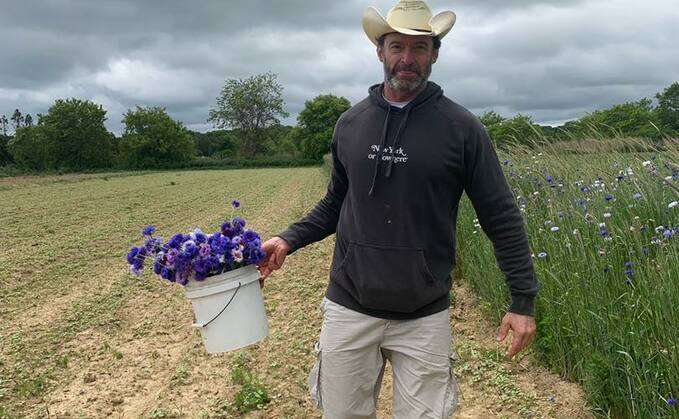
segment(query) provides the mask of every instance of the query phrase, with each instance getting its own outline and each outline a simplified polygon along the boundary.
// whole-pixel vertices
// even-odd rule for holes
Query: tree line
[[[37,121],[29,114],[23,115],[17,108],[10,118],[0,117],[0,166],[12,165],[20,170],[43,171],[53,170],[76,171],[111,168],[130,169],[150,169],[198,166],[210,167],[226,160],[237,165],[250,165],[254,162],[297,164],[320,162],[329,149],[334,126],[339,116],[352,105],[346,98],[325,94],[306,101],[295,126],[282,125],[279,118],[287,117],[282,96],[283,88],[274,73],[264,73],[247,78],[226,80],[206,119],[217,129],[204,133],[188,130],[182,122],[175,120],[160,106],[136,107],[123,114],[124,131],[119,138],[105,128],[106,111],[102,106],[91,101],[74,98],[56,100],[45,114],[37,114]],[[496,145],[591,138],[634,137],[656,140],[661,138],[679,136],[679,83],[675,82],[656,95],[657,104],[646,98],[595,111],[559,127],[542,126],[533,122],[530,116],[520,114],[507,119],[492,110],[479,117]],[[15,128],[12,136],[7,134],[11,125]]]
[[[497,145],[512,143],[529,144],[546,140],[550,142],[568,140],[618,138],[638,138],[654,140],[679,137],[679,82],[675,82],[656,94],[657,105],[648,98],[616,105],[608,109],[594,111],[576,120],[570,121],[559,127],[542,126],[533,122],[530,116],[519,114],[511,118],[505,118],[493,111],[489,111],[480,116],[481,122],[485,125],[489,135]]]
[[[250,165],[252,161],[260,161],[266,164],[301,164],[320,163],[324,154],[328,153],[333,127],[339,116],[352,105],[347,99],[328,94],[318,96],[306,102],[295,127],[281,125],[279,118],[288,116],[284,109],[282,94],[283,89],[275,74],[267,73],[243,79],[230,79],[226,81],[207,119],[218,129],[204,133],[188,130],[183,123],[170,117],[165,108],[155,106],[130,108],[123,116],[124,131],[119,138],[106,129],[107,112],[102,106],[91,101],[76,98],[58,99],[44,115],[39,114],[37,123],[27,114],[24,118],[18,108],[11,119],[15,133],[9,136],[3,122],[0,138],[0,166],[11,164],[22,170],[39,171],[63,170],[72,171],[113,168],[128,169],[145,169],[210,166],[210,161],[228,160],[230,165]]]

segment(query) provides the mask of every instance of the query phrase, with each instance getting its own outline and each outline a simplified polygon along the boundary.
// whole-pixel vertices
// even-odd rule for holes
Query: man
[[[464,190],[472,201],[482,227],[493,243],[499,266],[505,274],[513,301],[499,328],[498,340],[503,340],[510,329],[514,334],[508,356],[512,357],[534,338],[533,300],[538,290],[523,221],[487,134],[476,116],[444,96],[440,87],[428,80],[441,40],[456,22],[454,12],[444,12],[434,16],[423,1],[399,1],[384,19],[373,7],[367,10],[362,21],[365,32],[377,48],[377,55],[384,67],[384,82],[370,88],[368,97],[343,114],[337,122],[331,145],[333,167],[326,195],[307,216],[262,245],[268,256],[260,263],[262,279],[283,265],[286,255],[336,232],[336,240],[329,285],[322,307],[324,318],[317,350],[318,360],[310,376],[311,396],[326,418],[373,418],[385,363],[389,359],[394,373],[393,413],[396,418],[450,418],[457,404],[457,387],[451,364],[450,303],[451,274],[455,259],[455,225],[459,201]]]

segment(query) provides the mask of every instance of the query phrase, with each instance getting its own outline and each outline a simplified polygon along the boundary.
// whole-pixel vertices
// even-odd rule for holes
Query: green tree
[[[305,101],[305,106],[298,116],[298,124],[301,129],[301,150],[303,158],[321,160],[324,154],[329,153],[334,128],[337,121],[341,114],[351,107],[351,103],[345,98],[328,94],[326,95],[320,95],[309,101]]]
[[[277,80],[277,76],[271,72],[242,79],[227,79],[217,99],[217,103],[209,112],[208,121],[213,123],[215,127],[239,129],[241,135],[242,153],[248,157],[253,157],[263,150],[264,139],[262,134],[264,129],[280,122],[277,117],[287,117],[288,113],[284,109],[284,102],[282,96],[283,87]]]
[[[9,126],[9,122],[6,116],[6,115],[3,114],[0,118],[0,126],[2,130],[2,134],[6,136],[7,134],[7,127]]]
[[[659,121],[664,131],[674,135],[679,134],[679,82],[675,82],[669,86],[661,93],[656,94],[658,104],[656,111]]]
[[[195,153],[195,144],[192,137],[182,123],[174,120],[169,116],[164,108],[158,107],[143,107],[137,106],[135,110],[128,109],[124,116],[123,122],[125,127],[120,145],[121,161],[129,168],[146,168],[177,167],[189,161]]]
[[[492,126],[499,124],[506,120],[506,119],[499,114],[492,110],[490,110],[481,115],[479,118],[482,123],[487,129]]]
[[[14,138],[9,141],[8,146],[9,151],[13,159],[19,167],[32,170],[41,171],[55,168],[57,163],[54,150],[55,146],[54,142],[51,140],[50,127],[43,125],[36,125],[34,126],[21,127],[16,130]]]
[[[656,128],[658,125],[657,114],[653,111],[651,99],[644,98],[636,102],[628,102],[614,106],[610,109],[598,110],[588,114],[579,120],[577,125],[580,137],[608,138],[615,137],[628,137],[657,138],[660,134]]]
[[[199,156],[208,157],[219,153],[221,158],[228,156],[234,157],[237,140],[236,134],[228,130],[215,130],[204,133],[196,132],[190,132],[194,139],[197,152]]]
[[[0,134],[0,167],[13,162],[12,156],[9,150],[8,143],[13,138],[4,134]]]
[[[106,112],[101,105],[85,100],[71,98],[66,100],[58,99],[45,115],[40,115],[38,126],[44,125],[46,138],[53,146],[54,156],[57,167],[74,170],[109,167],[113,164],[113,135],[105,129]]]
[[[482,120],[493,121],[492,125],[485,125],[491,139],[497,146],[516,143],[523,144],[531,144],[542,139],[541,130],[539,125],[535,124],[530,116],[519,114],[510,119],[505,119],[498,115],[490,115],[490,117],[484,114],[485,118],[482,115]]]
[[[22,124],[24,120],[24,118],[22,114],[19,110],[20,109],[15,109],[15,110],[11,118],[10,118],[13,123],[15,130],[19,128]]]
[[[27,126],[32,126],[33,124],[33,119],[31,115],[29,114],[27,114],[24,119],[24,125]]]

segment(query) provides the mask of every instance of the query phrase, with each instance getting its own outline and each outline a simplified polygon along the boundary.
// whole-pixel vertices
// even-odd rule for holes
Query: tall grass
[[[542,285],[537,304],[538,333],[535,345],[537,356],[558,372],[583,384],[593,411],[603,417],[628,418],[679,418],[679,345],[679,206],[674,206],[679,197],[679,148],[675,142],[667,142],[662,150],[639,153],[606,146],[592,153],[583,148],[570,154],[560,146],[545,146],[535,149],[517,147],[501,154],[507,178],[524,215],[537,273]],[[489,313],[497,319],[505,312],[508,299],[503,277],[497,268],[491,245],[476,222],[471,204],[465,199],[461,204],[458,226],[459,253],[464,277],[480,297]]]

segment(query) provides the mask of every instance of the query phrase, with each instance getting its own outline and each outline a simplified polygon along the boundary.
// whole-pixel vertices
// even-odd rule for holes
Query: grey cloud
[[[55,99],[72,96],[94,100],[109,110],[107,127],[120,134],[122,113],[136,105],[161,106],[192,129],[208,130],[207,114],[226,78],[243,78],[270,70],[279,75],[290,117],[283,122],[293,124],[305,101],[325,92],[341,95],[355,103],[365,97],[368,86],[381,80],[382,71],[372,46],[363,34],[360,23],[364,8],[374,6],[385,15],[394,0],[311,2],[305,0],[236,2],[232,1],[100,2],[59,0],[35,6],[8,1],[0,15],[0,35],[4,41],[0,69],[0,113],[11,113],[15,107],[31,113],[45,112]],[[587,0],[546,1],[519,0],[457,1],[430,0],[433,12],[452,8],[459,17],[455,27],[444,40],[440,56],[431,78],[442,86],[448,96],[477,113],[493,108],[510,117],[519,112],[532,115],[536,121],[559,121],[580,117],[585,112],[652,95],[679,78],[679,60],[675,51],[679,36],[674,27],[679,19],[679,4],[672,0],[648,0],[643,8],[630,0],[603,1]]]

